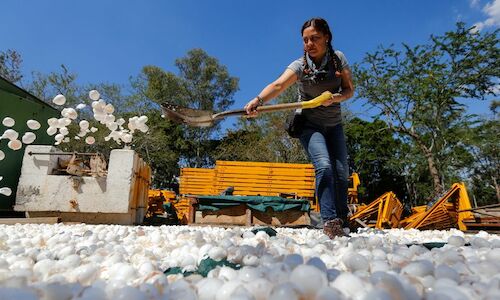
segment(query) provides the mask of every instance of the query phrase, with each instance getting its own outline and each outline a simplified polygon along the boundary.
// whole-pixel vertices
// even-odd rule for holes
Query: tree
[[[20,54],[16,50],[8,49],[5,51],[0,51],[0,76],[4,78],[13,83],[18,83],[22,78],[21,70],[20,68],[22,63],[22,59]]]
[[[308,159],[299,140],[288,136],[284,126],[288,115],[293,111],[282,111],[284,112],[265,113],[261,113],[258,117],[249,119],[243,118],[239,121],[237,134],[233,132],[228,133],[229,141],[223,139],[219,152],[219,156],[227,152],[221,147],[230,147],[233,151],[232,156],[236,156],[241,155],[241,160],[276,162],[303,163],[308,163]],[[296,87],[292,86],[285,91],[276,99],[270,103],[284,103],[297,101],[297,94]],[[235,139],[236,136],[251,140],[246,141],[239,141]],[[227,145],[232,141],[235,145]]]
[[[443,183],[447,164],[463,146],[460,138],[469,125],[470,116],[466,112],[465,106],[457,100],[462,99],[483,99],[488,95],[496,95],[495,87],[500,71],[500,51],[498,47],[498,30],[491,32],[478,32],[465,27],[464,23],[458,23],[455,31],[447,32],[441,36],[431,36],[431,41],[427,44],[411,47],[403,43],[403,52],[397,51],[392,47],[380,47],[375,53],[366,55],[362,62],[354,67],[355,80],[359,97],[366,98],[369,104],[379,109],[378,118],[383,118],[389,126],[402,140],[417,148],[425,159],[432,183],[434,196],[443,192]]]
[[[201,49],[193,49],[183,58],[177,59],[175,63],[179,71],[179,75],[164,71],[155,66],[147,66],[142,69],[148,84],[146,93],[147,97],[160,104],[167,101],[174,104],[195,109],[214,111],[222,111],[228,109],[234,102],[231,98],[238,89],[238,79],[229,75],[227,68],[219,63],[217,59],[211,57]],[[183,160],[186,166],[197,167],[213,165],[213,159],[207,154],[212,152],[215,145],[213,140],[220,130],[220,125],[216,123],[214,127],[200,128],[184,127],[184,139],[189,146],[184,153]]]
[[[82,101],[82,96],[83,92],[81,87],[77,82],[77,74],[69,71],[65,65],[61,65],[61,72],[52,72],[48,74],[44,74],[36,71],[32,72],[33,81],[26,87],[32,94],[50,104],[52,100],[57,94],[63,94],[66,98],[66,102],[65,106],[75,106]]]
[[[359,175],[361,183],[359,194],[361,198],[367,202],[371,201],[388,191],[393,191],[401,200],[408,199],[407,201],[411,203],[411,191],[406,184],[407,181],[404,170],[405,166],[403,163],[405,154],[404,147],[400,140],[396,139],[394,135],[385,122],[381,120],[376,120],[373,122],[365,121],[358,118],[353,118],[345,122],[345,130],[350,164]]]
[[[179,163],[183,152],[187,149],[188,145],[184,139],[182,126],[165,121],[158,110],[152,110],[145,114],[148,116],[149,132],[146,134],[140,134],[134,137],[131,148],[138,152],[143,159],[152,167],[152,186],[159,188],[172,187],[176,185],[176,179],[179,175]]]
[[[484,119],[477,127],[473,128],[469,143],[470,147],[468,149],[474,159],[471,172],[472,182],[472,193],[477,196],[479,205],[484,205],[496,202],[500,204],[500,156],[499,152],[500,138],[500,123],[493,106],[492,110],[495,116],[491,119]]]

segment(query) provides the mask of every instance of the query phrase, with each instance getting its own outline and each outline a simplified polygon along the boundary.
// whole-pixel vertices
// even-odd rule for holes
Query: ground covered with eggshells
[[[500,299],[500,236],[484,232],[466,235],[458,230],[443,231],[393,230],[366,230],[333,240],[328,239],[319,229],[303,229],[276,228],[277,236],[270,236],[264,231],[251,232],[256,228],[240,227],[163,226],[153,227],[146,226],[38,224],[0,225],[0,299],[259,299]],[[218,261],[227,261],[239,267],[217,266],[204,277],[196,272],[201,261],[208,258]],[[178,268],[183,272],[167,275],[163,273],[170,268]]]

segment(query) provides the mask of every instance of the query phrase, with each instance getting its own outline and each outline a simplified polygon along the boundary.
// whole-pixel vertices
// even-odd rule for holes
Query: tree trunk
[[[410,136],[420,148],[424,154],[425,158],[427,159],[429,171],[433,181],[433,185],[434,189],[433,196],[435,197],[443,192],[443,187],[440,178],[439,172],[436,165],[434,156],[431,150],[422,142],[421,137],[412,130],[398,128],[399,131]]]
[[[434,155],[432,153],[425,145],[420,145],[421,148],[427,160],[430,174],[433,181],[434,193],[433,193],[435,197],[442,193],[443,191],[443,187],[440,180],[439,172],[436,166],[435,161]]]
[[[497,200],[498,203],[500,203],[500,187],[495,177],[493,176],[492,175],[492,180],[495,188]]]

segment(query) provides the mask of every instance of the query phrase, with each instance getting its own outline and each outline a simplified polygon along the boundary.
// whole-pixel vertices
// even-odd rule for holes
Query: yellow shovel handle
[[[308,101],[301,102],[302,106],[301,107],[302,109],[306,109],[318,107],[325,101],[331,98],[332,98],[333,94],[327,90],[320,95],[313,99]]]

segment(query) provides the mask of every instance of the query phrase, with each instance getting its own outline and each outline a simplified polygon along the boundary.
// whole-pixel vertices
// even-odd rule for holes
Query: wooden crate
[[[289,210],[276,212],[271,209],[266,210],[266,212],[257,211],[249,208],[246,204],[240,204],[236,206],[220,209],[216,211],[207,210],[199,211],[197,209],[197,202],[196,197],[190,197],[190,207],[188,224],[202,224],[225,225],[242,225],[247,226],[258,225],[289,226],[310,225],[311,221],[309,216],[309,212],[305,212],[298,210]]]

